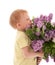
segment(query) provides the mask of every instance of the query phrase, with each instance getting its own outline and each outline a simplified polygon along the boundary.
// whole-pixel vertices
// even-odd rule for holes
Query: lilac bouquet
[[[40,15],[41,16],[37,18],[36,16],[36,18],[34,17],[32,18],[32,22],[33,22],[32,26],[26,30],[26,33],[28,36],[32,41],[31,45],[32,49],[36,52],[41,50],[42,49],[44,53],[44,59],[47,61],[49,61],[48,57],[50,56],[50,57],[54,59],[54,63],[55,61],[55,39],[54,41],[55,37],[55,24],[53,22],[54,25],[51,24],[51,22],[53,15],[51,12],[48,16]]]

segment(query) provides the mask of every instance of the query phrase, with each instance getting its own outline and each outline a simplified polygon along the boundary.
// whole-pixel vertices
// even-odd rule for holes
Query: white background
[[[39,14],[48,15],[50,14],[48,13],[53,13],[53,18],[52,22],[55,22],[55,0],[0,0],[0,65],[13,65],[14,50],[14,44],[16,32],[13,28],[10,27],[9,22],[9,17],[13,10],[18,9],[26,9],[29,13],[31,19],[33,17],[31,16],[36,16],[36,17],[41,15]],[[45,64],[50,65],[55,65],[55,64],[51,58],[47,64],[45,61],[46,60],[41,60],[43,61],[39,64],[42,65],[47,65]]]

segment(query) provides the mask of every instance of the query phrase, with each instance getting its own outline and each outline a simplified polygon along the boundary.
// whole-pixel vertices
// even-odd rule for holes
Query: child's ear
[[[21,26],[20,23],[17,23],[17,27],[20,26]]]

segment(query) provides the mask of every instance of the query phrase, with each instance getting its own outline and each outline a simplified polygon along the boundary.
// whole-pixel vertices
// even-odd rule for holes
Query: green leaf
[[[54,49],[55,47],[55,42],[53,45]]]
[[[52,48],[51,58],[52,57],[54,57],[55,55],[55,48]]]
[[[46,26],[47,30],[52,30],[53,28],[53,27],[50,22],[49,23],[48,22]]]
[[[31,40],[33,40],[37,38],[37,36],[33,33],[32,29],[28,29],[27,31],[26,29],[26,33]]]
[[[34,22],[34,18],[36,17],[32,16],[32,22]]]
[[[40,32],[40,28],[36,28],[36,32]]]
[[[44,55],[43,59],[47,59],[48,58],[48,54],[46,53],[44,53]]]

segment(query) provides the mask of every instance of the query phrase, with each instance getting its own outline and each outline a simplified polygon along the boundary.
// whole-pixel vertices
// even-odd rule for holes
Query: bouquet
[[[31,45],[32,49],[36,52],[41,50],[42,49],[44,53],[44,58],[48,63],[49,59],[48,57],[50,56],[53,60],[54,58],[54,63],[55,61],[55,23],[51,23],[51,22],[53,15],[51,12],[48,16],[42,15],[39,16],[41,17],[33,17],[32,19],[32,23],[33,23],[31,27],[26,29],[26,33],[31,40],[32,41]]]

